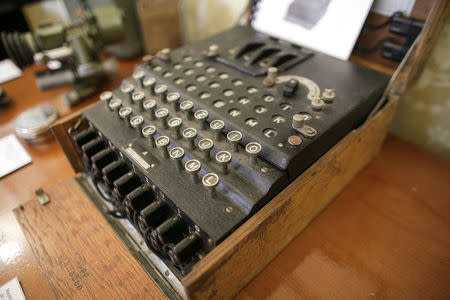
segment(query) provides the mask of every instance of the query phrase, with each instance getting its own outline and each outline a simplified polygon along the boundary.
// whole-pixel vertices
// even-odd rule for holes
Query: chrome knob
[[[197,175],[201,168],[201,164],[198,160],[192,159],[185,163],[185,168],[188,173],[191,174],[191,178],[194,183],[197,183],[198,181],[198,175]]]
[[[245,148],[247,153],[250,155],[250,160],[252,164],[255,164],[256,162],[256,158],[260,153],[262,149],[261,145],[259,143],[255,142],[251,142],[247,144]]]
[[[197,136],[197,130],[194,128],[186,128],[183,132],[182,134],[184,139],[186,139],[189,143],[189,147],[191,151],[195,149],[195,139]]]
[[[242,133],[238,131],[230,131],[227,135],[227,139],[229,143],[231,143],[233,152],[238,152],[238,146],[239,144],[242,140]]]
[[[225,125],[224,121],[220,120],[212,120],[210,124],[210,128],[214,133],[214,137],[216,141],[220,141],[222,136],[221,133],[225,126]]]
[[[227,151],[221,151],[216,154],[216,161],[222,168],[222,174],[227,174],[228,172],[228,166],[232,159],[232,154]]]
[[[206,173],[202,178],[202,183],[209,191],[211,199],[212,198],[216,196],[215,190],[217,186],[219,183],[219,177],[217,174],[213,173]]]
[[[214,146],[214,142],[210,139],[209,139],[206,138],[199,141],[197,147],[198,147],[200,151],[204,153],[204,159],[207,161],[211,160],[210,159],[210,153]]]

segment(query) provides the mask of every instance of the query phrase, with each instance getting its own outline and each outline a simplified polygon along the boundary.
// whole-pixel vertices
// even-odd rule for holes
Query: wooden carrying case
[[[105,208],[94,198],[98,198],[80,174],[48,191],[52,201],[43,207],[36,201],[31,201],[14,210],[45,276],[57,298],[100,298],[109,297],[118,298],[157,297],[165,295],[170,298],[186,297],[195,299],[226,298],[234,296],[244,287],[318,215],[374,157],[382,146],[399,100],[399,95],[414,79],[441,28],[448,6],[444,1],[436,1],[424,31],[413,53],[394,83],[394,87],[387,96],[387,101],[376,114],[358,128],[353,130],[279,194],[196,264],[192,271],[179,281],[174,279],[172,273],[146,259],[139,245],[120,227],[112,216],[102,215],[92,207],[93,202],[101,211]],[[52,129],[76,173],[82,171],[81,154],[69,135],[70,129],[78,124],[81,114],[77,113],[57,122]],[[380,70],[384,68],[365,60],[364,64]],[[127,247],[117,238],[110,225],[115,229]]]

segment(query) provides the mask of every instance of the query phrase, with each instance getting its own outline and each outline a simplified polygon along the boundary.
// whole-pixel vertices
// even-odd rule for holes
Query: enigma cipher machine
[[[219,244],[248,218],[263,206],[348,133],[362,123],[381,96],[388,81],[388,77],[346,61],[341,61],[257,32],[250,27],[238,26],[226,32],[176,50],[163,49],[155,56],[137,67],[131,77],[125,79],[117,90],[103,92],[100,97],[101,102],[85,110],[81,116],[86,129],[75,131],[72,136],[82,153],[85,172],[104,198],[113,205],[115,216],[126,218],[142,236],[148,248],[179,276],[187,274],[193,265]]]

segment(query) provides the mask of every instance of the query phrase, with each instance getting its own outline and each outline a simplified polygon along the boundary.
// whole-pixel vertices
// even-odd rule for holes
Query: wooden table
[[[386,143],[377,157],[307,228],[238,295],[238,299],[258,299],[263,298],[282,299],[298,297],[331,298],[351,299],[356,298],[450,298],[450,162],[418,148],[394,136],[388,136]],[[55,293],[44,278],[11,209],[33,198],[35,189],[42,187],[46,190],[74,175],[59,146],[54,141],[46,145],[37,147],[24,145],[34,160],[31,164],[0,180],[0,285],[17,275],[28,299],[52,299]],[[54,105],[62,116],[93,103],[94,97],[73,110],[69,110],[62,101],[61,93],[69,88],[63,88],[42,92],[36,86],[33,76],[34,68],[27,68],[22,77],[3,85],[6,92],[13,100],[13,106],[0,113],[0,137],[13,133],[13,120],[22,110],[45,102]],[[122,77],[130,74],[137,61],[119,63],[121,72],[105,85],[105,89],[117,87]]]

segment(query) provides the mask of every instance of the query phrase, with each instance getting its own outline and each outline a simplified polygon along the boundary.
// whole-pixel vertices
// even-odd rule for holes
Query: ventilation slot
[[[234,56],[234,58],[239,58],[244,55],[252,52],[264,46],[265,44],[261,42],[252,42],[254,43],[249,43],[243,46],[238,50]]]
[[[269,66],[280,68],[284,65],[288,64],[290,61],[294,61],[298,56],[294,54],[290,53],[288,54],[286,54],[280,55],[274,58],[273,61],[269,63]]]
[[[250,58],[248,62],[249,65],[253,65],[260,62],[281,51],[279,48],[265,48],[253,54]]]

